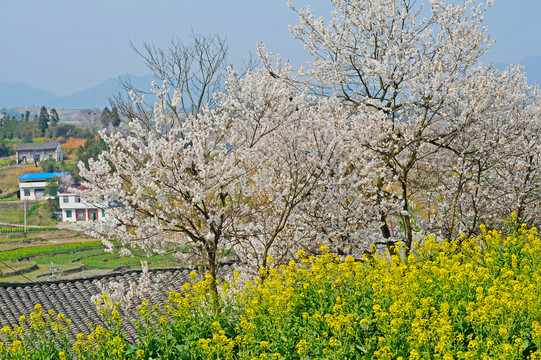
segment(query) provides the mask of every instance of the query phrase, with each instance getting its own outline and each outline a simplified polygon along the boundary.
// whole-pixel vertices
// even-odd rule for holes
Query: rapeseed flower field
[[[337,258],[323,247],[320,256],[307,256],[299,250],[297,260],[287,264],[260,270],[260,276],[242,285],[237,274],[231,283],[219,282],[220,294],[211,292],[213,279],[208,276],[202,281],[185,284],[179,292],[171,292],[167,305],[159,306],[144,302],[139,306],[138,343],[129,343],[121,330],[122,319],[118,310],[121,304],[111,302],[106,294],[96,303],[108,327],[97,327],[88,337],[80,333],[74,345],[69,344],[66,331],[70,321],[62,315],[44,314],[38,304],[29,325],[21,318],[21,327],[1,329],[5,341],[0,346],[0,357],[7,359],[341,359],[541,359],[541,241],[536,228],[528,228],[511,219],[508,233],[488,231],[482,225],[480,236],[473,238],[461,237],[452,241],[436,242],[434,238],[427,238],[407,256],[399,245],[394,255],[376,255],[369,259]],[[39,351],[34,347],[39,338]]]

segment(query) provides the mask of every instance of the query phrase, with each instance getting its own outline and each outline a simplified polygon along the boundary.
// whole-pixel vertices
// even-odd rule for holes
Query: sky
[[[173,36],[188,41],[191,31],[202,34],[219,34],[228,40],[231,63],[239,63],[251,53],[255,53],[258,42],[264,42],[268,50],[282,54],[282,58],[289,58],[295,66],[304,64],[307,57],[302,45],[289,34],[288,25],[297,23],[297,15],[288,8],[283,0],[145,0],[94,0],[90,1],[72,0],[0,0],[0,82],[22,83],[60,95],[67,95],[90,88],[109,78],[128,73],[138,76],[148,74],[143,61],[130,47],[130,41],[139,48],[145,42],[165,47]],[[506,63],[516,63],[528,56],[541,56],[541,0],[495,0],[495,5],[486,14],[485,19],[492,38],[497,42],[484,58],[483,62]],[[311,4],[315,14],[328,14],[331,8],[327,0],[292,0],[298,8]]]

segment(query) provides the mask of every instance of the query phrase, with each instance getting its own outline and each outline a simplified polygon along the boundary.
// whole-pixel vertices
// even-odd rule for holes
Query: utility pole
[[[26,213],[27,205],[27,201],[25,198],[24,203],[24,230],[25,236],[26,238],[27,228],[27,211]]]
[[[50,265],[51,273],[51,279],[55,279],[55,272],[59,269],[55,267],[54,268],[54,263],[52,262],[50,262],[51,266]]]

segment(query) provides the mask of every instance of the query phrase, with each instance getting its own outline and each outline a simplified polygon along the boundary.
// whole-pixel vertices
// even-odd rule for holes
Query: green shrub
[[[11,166],[16,164],[16,161],[13,159],[8,158],[4,159],[0,159],[0,168],[7,166]]]

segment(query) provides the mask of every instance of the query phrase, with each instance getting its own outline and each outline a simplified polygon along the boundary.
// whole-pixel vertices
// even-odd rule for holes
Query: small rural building
[[[62,221],[67,222],[90,221],[97,220],[105,217],[105,210],[101,209],[95,205],[89,204],[83,200],[76,194],[69,192],[58,193],[60,207],[62,211]],[[86,190],[86,187],[80,186],[77,190]]]
[[[15,149],[18,163],[31,163],[35,161],[37,162],[48,159],[54,159],[55,161],[59,161],[63,160],[62,150],[60,142],[47,142],[45,143],[21,143],[16,145]]]
[[[44,173],[22,174],[18,179],[19,186],[20,190],[20,200],[36,200],[45,199],[44,193],[47,183],[54,177],[60,177],[64,174],[70,174],[67,172],[57,172],[53,173]]]

